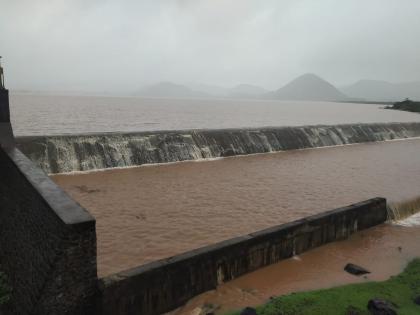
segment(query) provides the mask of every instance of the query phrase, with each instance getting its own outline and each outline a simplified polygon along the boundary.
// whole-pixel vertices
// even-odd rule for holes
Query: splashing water
[[[420,197],[416,197],[399,202],[392,202],[388,203],[388,220],[392,221],[396,221],[400,223],[407,222],[413,222],[418,219],[420,225],[420,214],[416,214],[420,211]]]

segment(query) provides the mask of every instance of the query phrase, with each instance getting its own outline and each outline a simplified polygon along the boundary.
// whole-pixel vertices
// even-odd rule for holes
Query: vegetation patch
[[[414,112],[420,112],[420,102],[415,102],[408,99],[404,100],[405,101],[395,103],[391,106],[386,107],[387,109],[391,109],[407,111]]]
[[[295,293],[275,298],[266,304],[258,307],[256,309],[258,315],[365,315],[371,314],[367,308],[369,300],[376,298],[382,299],[388,301],[394,308],[398,315],[411,315],[420,314],[420,306],[414,301],[420,296],[420,259],[416,259],[409,263],[403,272],[397,276],[392,277],[388,280],[383,282],[370,282],[359,284],[354,284],[328,289],[307,292]],[[230,313],[232,315],[241,313],[239,311]]]

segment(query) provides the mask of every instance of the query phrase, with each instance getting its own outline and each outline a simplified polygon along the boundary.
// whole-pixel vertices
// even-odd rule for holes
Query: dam
[[[20,133],[15,139],[10,132],[5,141],[1,139],[0,160],[3,175],[0,186],[6,197],[2,199],[0,262],[13,283],[12,306],[22,314],[44,314],[62,312],[73,314],[160,314],[181,306],[191,298],[258,269],[304,253],[325,244],[348,238],[358,231],[373,233],[373,242],[379,238],[370,229],[398,216],[387,208],[393,204],[403,213],[405,204],[416,204],[419,168],[416,158],[420,149],[420,123],[413,120],[361,122],[341,121],[337,124],[322,125],[316,124],[264,127],[253,126],[230,129],[201,129],[104,132],[44,135]],[[2,122],[11,133],[10,116],[2,115]],[[415,246],[406,247],[409,257],[417,250]],[[395,265],[403,264],[403,256],[396,257]],[[9,113],[3,102],[0,113]],[[389,268],[388,273],[396,272],[396,268]]]
[[[214,158],[301,149],[400,139],[416,137],[420,137],[420,123],[379,123],[375,124],[353,124],[330,126],[312,126],[244,129],[207,130],[163,131],[135,133],[121,133],[50,136],[19,137],[16,142],[19,149],[47,173],[61,173],[133,166],[146,164],[163,163]]]

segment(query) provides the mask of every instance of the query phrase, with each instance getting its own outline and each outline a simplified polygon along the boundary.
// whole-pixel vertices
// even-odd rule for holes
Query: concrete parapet
[[[106,277],[100,280],[100,289],[101,293],[98,299],[98,314],[121,315],[135,314],[150,315],[164,313],[182,305],[195,295],[215,288],[220,283],[231,280],[239,276],[330,242],[345,239],[353,233],[384,222],[387,218],[386,200],[382,198],[373,199],[292,222],[195,250]]]

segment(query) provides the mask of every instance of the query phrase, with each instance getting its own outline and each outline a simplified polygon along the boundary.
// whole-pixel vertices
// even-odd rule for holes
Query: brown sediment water
[[[297,292],[331,287],[353,283],[361,283],[369,281],[382,281],[401,272],[408,262],[415,257],[420,257],[420,225],[414,226],[403,226],[392,224],[385,224],[354,234],[347,240],[328,244],[305,253],[297,257],[291,258],[253,272],[221,285],[215,290],[204,293],[192,299],[184,306],[172,312],[171,315],[179,315],[194,314],[196,310],[206,305],[211,305],[216,308],[215,314],[221,314],[227,311],[238,309],[248,306],[255,306],[268,302],[271,297]],[[372,272],[365,276],[353,276],[343,270],[345,265],[350,262],[358,264]],[[416,224],[420,224],[420,216],[418,216]]]
[[[407,140],[365,144],[319,149],[311,149],[222,159],[214,161],[196,162],[187,162],[94,172],[52,176],[53,180],[63,187],[69,194],[94,215],[97,221],[98,255],[98,274],[102,276],[158,259],[168,257],[192,249],[296,219],[377,196],[382,196],[396,202],[419,196],[420,178],[420,139]]]

